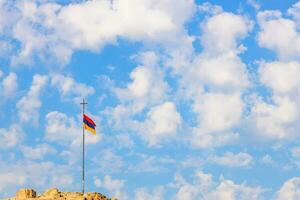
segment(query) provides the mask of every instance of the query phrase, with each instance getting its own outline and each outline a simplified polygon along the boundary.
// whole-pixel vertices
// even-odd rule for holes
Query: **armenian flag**
[[[87,116],[88,115],[83,114],[83,123],[84,129],[89,131],[93,134],[95,135],[96,133],[96,128],[95,130],[96,125],[92,119]]]

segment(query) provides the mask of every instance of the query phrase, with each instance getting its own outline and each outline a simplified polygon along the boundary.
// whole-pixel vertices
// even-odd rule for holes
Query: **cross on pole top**
[[[83,101],[84,102],[79,103],[84,106],[84,105],[88,104],[85,100],[84,98]]]

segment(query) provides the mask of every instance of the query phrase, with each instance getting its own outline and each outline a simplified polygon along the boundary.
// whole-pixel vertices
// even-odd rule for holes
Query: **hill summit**
[[[78,192],[62,192],[55,188],[47,190],[44,193],[38,194],[35,190],[31,189],[21,189],[17,192],[15,197],[8,198],[5,200],[118,200],[115,198],[108,198],[100,193],[94,192],[88,192],[83,195],[82,193]]]

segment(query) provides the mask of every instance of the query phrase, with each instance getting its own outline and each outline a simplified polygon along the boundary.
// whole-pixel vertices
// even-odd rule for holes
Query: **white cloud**
[[[202,34],[201,32],[200,40],[203,50],[199,55],[195,53],[183,55],[179,52],[172,53],[171,60],[167,60],[167,64],[172,66],[175,74],[179,76],[179,82],[178,98],[191,102],[191,109],[195,114],[197,118],[197,123],[193,125],[190,140],[193,145],[200,148],[208,148],[222,146],[239,140],[239,134],[232,129],[239,125],[243,116],[245,105],[241,97],[246,89],[250,86],[250,82],[246,66],[239,57],[239,54],[245,50],[244,46],[240,44],[240,41],[245,38],[252,29],[253,24],[250,20],[243,16],[221,11],[223,9],[212,8],[210,4],[204,4],[200,9],[210,12],[211,16],[205,18],[201,25]]]
[[[152,191],[150,191],[145,188],[140,188],[135,191],[135,198],[133,199],[138,200],[161,200],[165,199],[163,197],[163,187],[158,187],[156,188]]]
[[[39,108],[41,107],[42,103],[40,99],[40,94],[45,86],[49,77],[37,74],[33,77],[32,85],[26,95],[21,98],[17,103],[18,115],[21,122],[26,123],[30,122],[36,125],[38,124],[39,116]]]
[[[221,12],[213,15],[202,22],[201,28],[202,32],[200,39],[203,48],[203,52],[200,54],[193,53],[193,57],[188,55],[184,56],[180,53],[175,53],[170,61],[169,61],[175,71],[180,77],[180,86],[187,98],[194,99],[206,90],[217,92],[233,93],[241,90],[249,86],[248,74],[247,73],[246,66],[237,55],[246,48],[239,44],[239,40],[244,38],[251,29],[252,27],[251,22],[247,19],[239,15],[225,12]]]
[[[300,158],[300,146],[296,147],[295,147],[291,150],[293,157]]]
[[[113,191],[117,191],[121,189],[124,185],[124,180],[114,179],[112,179],[112,177],[108,175],[104,175],[106,176],[104,178],[102,182],[99,178],[96,177],[94,182],[97,187],[103,187],[109,190]]]
[[[5,78],[4,77],[2,81],[3,95],[6,97],[10,97],[15,96],[17,91],[18,85],[18,78],[16,74],[12,72],[10,73]]]
[[[95,89],[93,87],[85,85],[86,84],[81,83],[77,83],[72,77],[57,74],[51,77],[51,85],[57,88],[62,98],[72,98],[75,103],[79,103],[82,99],[83,98],[85,98],[95,93]]]
[[[94,177],[94,182],[95,186],[99,188],[103,188],[109,191],[110,195],[119,199],[124,199],[124,200],[128,199],[127,195],[124,191],[124,185],[125,181],[120,179],[114,179],[109,175],[105,175],[103,179],[104,180],[99,179],[98,177]]]
[[[291,152],[291,160],[290,158],[291,164],[292,164],[296,166],[298,169],[300,166],[300,146],[297,146],[295,147],[290,150]]]
[[[13,172],[9,172],[3,173],[4,172],[0,173],[1,177],[0,182],[0,189],[1,193],[5,193],[5,190],[10,187],[13,187],[17,185],[17,186],[21,186],[25,185],[26,181],[26,177],[22,175],[17,175]]]
[[[131,110],[135,110],[135,112],[139,112],[146,107],[156,104],[163,101],[166,97],[166,94],[168,90],[168,84],[164,79],[164,75],[163,71],[159,68],[158,64],[159,60],[158,55],[153,52],[145,52],[137,56],[138,61],[142,64],[137,67],[130,73],[130,77],[132,81],[128,83],[126,88],[115,88],[115,92],[120,100],[125,103],[129,102],[132,108]]]
[[[26,64],[31,64],[35,55],[42,60],[47,60],[47,56],[52,56],[62,63],[67,63],[75,50],[87,50],[98,51],[104,46],[109,43],[116,43],[119,37],[135,41],[165,42],[176,43],[178,39],[178,35],[182,36],[185,32],[183,28],[184,23],[191,17],[195,9],[194,1],[179,0],[175,5],[171,0],[165,0],[158,2],[154,0],[149,1],[141,0],[114,1],[112,9],[110,1],[94,0],[92,1],[82,1],[75,3],[64,5],[51,2],[47,2],[21,1],[16,3],[10,11],[13,10],[15,15],[14,20],[9,25],[13,33],[12,38],[20,42],[21,46],[19,53],[12,60],[13,64],[25,63]],[[9,18],[6,14],[4,17]]]
[[[218,187],[212,192],[205,197],[208,200],[247,200],[251,199],[254,200],[258,200],[262,199],[261,194],[263,190],[259,187],[251,187],[243,184],[239,185],[234,183],[233,181],[227,180],[222,180]]]
[[[204,54],[211,56],[216,56],[222,54],[232,53],[236,54],[240,52],[240,45],[237,45],[239,41],[247,36],[248,32],[252,29],[253,24],[250,20],[243,16],[227,12],[220,12],[206,19],[202,24],[201,28],[203,32],[201,36],[201,43],[204,48]]]
[[[63,145],[63,150],[59,154],[60,158],[65,161],[70,165],[75,164],[81,158],[76,155],[80,155],[81,148],[82,142],[82,116],[78,114],[78,118],[74,118],[73,116],[69,116],[63,113],[57,111],[53,111],[48,113],[45,117],[45,132],[44,139],[48,142],[54,142]],[[102,136],[101,132],[97,128],[97,133],[98,134],[94,135],[86,131],[85,133],[85,137],[86,151],[88,151],[90,144],[97,144],[101,139],[102,141]]]
[[[45,139],[49,141],[53,141],[64,144],[74,146],[72,147],[77,147],[81,145],[82,143],[82,123],[81,118],[77,120],[73,117],[70,117],[63,113],[56,111],[51,111],[53,112],[49,112],[46,116],[46,128]],[[87,132],[85,135],[85,140],[86,144],[94,144],[99,142],[102,138],[102,134],[98,131],[96,135],[93,135]]]
[[[204,53],[210,56],[215,56],[221,54],[232,53],[236,53],[241,52],[237,44],[237,40],[244,38],[247,34],[252,28],[252,23],[246,18],[242,16],[233,14],[232,13],[222,12],[207,19],[202,25],[203,33],[201,37],[201,43],[204,48]]]
[[[228,180],[221,178],[220,182],[216,183],[212,181],[212,175],[204,173],[200,171],[195,174],[195,178],[191,181],[185,180],[182,176],[178,175],[176,176],[174,182],[170,185],[176,188],[177,192],[175,195],[174,199],[187,200],[193,199],[216,200],[258,200],[262,199],[261,194],[264,190],[260,187],[256,186],[257,187],[252,187],[245,184],[237,184],[230,180]]]
[[[168,102],[167,98],[169,87],[167,83],[164,79],[164,72],[159,66],[159,56],[153,52],[144,52],[134,57],[141,64],[133,70],[130,74],[131,81],[126,85],[128,86],[122,88],[112,87],[112,89],[120,101],[120,103],[114,107],[105,110],[104,114],[108,116],[109,123],[121,130],[129,130],[141,133],[140,135],[151,145],[156,145],[158,139],[163,139],[175,134],[181,122],[181,118],[175,107],[174,103]],[[140,115],[144,115],[145,111],[148,113],[145,120],[141,121],[136,120],[135,116]],[[158,110],[161,108],[166,112],[164,114]]]
[[[69,142],[74,141],[74,138],[78,137],[80,130],[80,125],[76,123],[74,118],[73,117],[69,118],[66,114],[56,111],[55,111],[48,113],[46,116],[46,134],[45,136],[47,140],[54,141],[67,141]]]
[[[285,18],[283,18],[281,12],[277,11],[265,11],[263,12],[259,12],[257,16],[260,28],[261,29],[258,35],[258,42],[261,47],[267,48],[274,51],[278,54],[280,60],[285,60],[285,61],[289,60],[298,59],[300,52],[300,36],[297,30],[296,23],[292,20]]]
[[[10,53],[11,54],[13,49],[13,45],[9,42],[4,40],[0,40],[0,57],[1,59],[5,59],[5,60],[10,57]],[[0,29],[0,33],[1,35],[1,31]],[[0,23],[1,25],[1,21]]]
[[[185,200],[194,199],[198,193],[198,192],[197,188],[189,184],[187,184],[182,186],[181,186],[177,192],[175,199],[178,200]]]
[[[123,134],[125,133],[118,135],[116,135],[115,140],[117,144],[117,147],[120,148],[132,148],[135,144],[133,140],[132,140],[128,134]]]
[[[205,163],[206,165],[206,159],[204,162],[204,159],[203,159],[198,156],[186,156],[186,158],[181,161],[180,166],[183,169],[187,169],[194,168],[196,169],[200,167],[201,168]]]
[[[196,57],[192,63],[184,62],[182,69],[177,72],[182,78],[181,86],[188,98],[195,102],[194,109],[201,119],[198,121],[208,126],[209,120],[213,121],[217,121],[217,126],[220,125],[220,129],[230,126],[239,122],[243,108],[243,103],[238,94],[245,88],[249,86],[248,76],[246,66],[237,55],[245,48],[238,44],[239,40],[244,38],[252,28],[252,23],[246,17],[225,12],[215,12],[213,16],[208,18],[203,22],[201,27],[202,31],[201,39],[201,43],[204,49],[202,53]],[[236,99],[237,106],[223,106],[223,102],[228,102],[224,99],[220,101],[220,106],[215,107],[228,110],[228,113],[232,114],[232,120],[226,118],[226,112],[219,111],[225,115],[217,115],[216,112],[204,112],[203,105],[206,101],[202,99],[208,98],[211,94],[202,94],[205,89],[204,88],[215,93],[221,93],[217,95],[229,97],[227,98]],[[216,102],[219,96],[214,96],[212,101]],[[216,110],[212,102],[210,108]],[[208,106],[210,101],[206,100]],[[223,118],[223,123],[221,123]]]
[[[0,161],[0,176],[3,177],[0,181],[0,185],[1,197],[13,196],[17,190],[21,187],[25,187],[29,185],[33,188],[37,188],[40,190],[44,190],[50,188],[57,187],[63,190],[67,189],[71,190],[75,186],[73,177],[69,166],[63,165],[55,164],[51,162],[36,162],[19,160],[11,163],[7,161]]]
[[[191,141],[196,147],[203,148],[208,148],[216,146],[221,146],[230,143],[235,142],[239,137],[238,133],[233,133],[230,129],[238,125],[242,117],[244,106],[240,96],[240,94],[207,93],[202,96],[198,97],[199,102],[195,102],[193,108],[194,112],[198,114],[198,127],[194,128],[192,137]]]
[[[274,103],[270,104],[266,103],[261,100],[257,100],[254,105],[251,112],[251,117],[248,125],[255,128],[254,132],[266,138],[275,139],[286,139],[294,137],[297,132],[297,124],[299,117],[299,115],[296,102],[288,97],[284,96],[285,97],[275,96],[274,95],[273,100]]]
[[[192,183],[184,179],[180,174],[176,174],[174,180],[174,182],[170,185],[173,187],[177,188],[177,191],[174,199],[179,200],[187,200],[200,198],[201,194],[199,193],[204,193],[208,192],[213,182],[212,179],[212,175],[210,174],[202,173],[204,172],[200,171],[195,174],[195,179]]]
[[[297,25],[298,29],[300,26],[300,2],[296,2],[298,3],[295,3],[292,7],[288,9],[288,14],[292,16]]]
[[[239,133],[235,132],[226,131],[224,132],[202,132],[204,131],[200,128],[194,128],[192,134],[193,134],[191,138],[189,139],[192,141],[190,141],[192,145],[198,148],[204,149],[208,149],[218,147],[224,146],[230,144],[236,143],[240,138],[240,137]]]
[[[223,131],[231,128],[239,122],[242,116],[243,108],[244,106],[241,98],[239,93],[233,94],[212,93],[208,93],[203,95],[203,96],[199,98],[199,102],[196,102],[194,106],[194,111],[199,114],[199,121],[200,125],[204,132]]]
[[[261,7],[261,5],[255,0],[247,0],[247,4],[248,4],[254,8],[255,10],[259,10]]]
[[[10,3],[4,0],[1,0],[0,3],[0,34],[3,34],[7,32],[7,27],[8,29],[9,25],[13,23],[15,18],[17,18],[12,14],[13,13],[8,10]]]
[[[14,124],[10,126],[9,129],[0,128],[0,140],[1,146],[0,144],[0,149],[5,148],[3,149],[10,148],[14,147],[19,144],[23,141],[24,135],[23,131],[19,125],[15,124]]]
[[[131,80],[132,78],[132,82],[128,84],[127,88],[123,90],[117,90],[116,92],[120,99],[126,99],[139,100],[139,99],[147,101],[147,100],[148,96],[150,98],[150,102],[152,98],[154,102],[155,101],[164,96],[164,93],[166,89],[166,83],[163,82],[159,80],[160,75],[159,77],[155,76],[160,74],[155,73],[153,69],[143,66],[139,66],[133,70],[130,74]],[[156,82],[157,79],[160,82]]]
[[[156,156],[144,154],[137,154],[138,162],[135,162],[129,165],[128,170],[137,173],[150,173],[157,174],[168,170],[168,167],[166,166],[173,165],[177,162],[172,158],[167,156]]]
[[[106,117],[107,115],[107,120],[109,125],[121,129],[127,129],[131,128],[132,123],[131,119],[133,114],[136,113],[137,113],[137,108],[136,108],[132,106],[128,106],[120,104],[116,106],[111,108],[106,108],[103,113]]]
[[[223,54],[225,55],[216,56],[212,57],[200,56],[195,60],[192,66],[189,70],[191,80],[194,82],[199,83],[206,87],[207,87],[211,90],[218,91],[225,91],[225,92],[239,90],[248,87],[249,83],[246,71],[246,66],[239,58],[239,57],[233,54]]]
[[[252,28],[252,23],[246,18],[242,16],[224,12],[215,12],[212,17],[207,18],[202,24],[202,30],[201,41],[204,51],[200,55],[192,56],[196,58],[188,60],[189,56],[185,55],[179,58],[182,54],[181,50],[187,53],[182,48],[177,54],[175,49],[171,51],[174,60],[168,60],[167,65],[174,64],[174,72],[180,76],[178,97],[192,102],[193,106],[192,108],[198,118],[198,123],[194,129],[191,140],[198,147],[205,148],[224,145],[237,140],[239,138],[238,134],[230,130],[239,124],[244,108],[244,104],[241,98],[243,90],[249,86],[248,76],[246,66],[237,55],[246,48],[239,44],[239,40],[244,38]],[[129,120],[124,123],[124,119],[132,118],[148,107],[161,104],[166,97],[168,86],[164,80],[164,76],[160,72],[158,65],[156,60],[161,61],[153,53],[147,51],[146,56],[151,58],[153,64],[147,65],[144,60],[142,65],[136,68],[130,75],[132,82],[128,84],[126,88],[115,90],[118,97],[123,103],[107,111],[110,116],[111,122],[123,128],[134,129],[139,123],[133,120]],[[155,137],[153,137],[152,143],[155,144]],[[177,63],[178,59],[181,64]],[[206,88],[209,92],[205,92]]]
[[[250,167],[253,163],[253,159],[251,155],[247,153],[241,152],[235,154],[231,152],[226,152],[224,155],[220,156],[214,156],[210,159],[217,164],[230,167]]]
[[[300,79],[298,75],[299,73],[300,75],[300,63],[298,62],[286,62],[288,63],[280,62],[272,62],[270,63],[263,63],[261,64],[259,73],[261,82],[265,85],[269,87],[276,93],[281,93],[279,94],[285,93],[292,92],[299,90],[300,84]]]
[[[81,158],[76,155],[80,155],[81,148],[79,148],[82,144],[82,116],[80,115],[76,118],[57,111],[52,111],[47,114],[45,118],[45,134],[44,136],[46,141],[59,143],[65,147],[59,154],[60,157],[70,165],[74,164]],[[95,144],[102,140],[103,135],[102,134],[100,128],[96,128],[98,133],[95,136],[87,131],[85,133],[85,139],[86,151],[88,151],[90,145]]]
[[[151,108],[147,115],[147,119],[143,122],[139,128],[143,135],[142,136],[148,143],[151,146],[156,145],[164,139],[167,139],[175,135],[181,124],[181,118],[180,113],[177,112],[175,104],[172,102],[166,102],[162,104]]]
[[[140,68],[136,68],[130,75],[130,76],[133,81],[133,82],[128,85],[128,89],[131,94],[135,97],[141,97],[148,93],[148,90],[149,92],[151,86],[150,84],[151,74],[150,70],[144,67],[138,67]]]
[[[265,164],[272,165],[275,163],[273,159],[270,155],[267,154],[265,155],[261,158],[261,162]]]
[[[281,11],[269,11],[259,12],[257,15],[258,22],[261,30],[258,34],[258,41],[260,46],[274,51],[278,57],[278,61],[268,62],[260,62],[259,79],[263,85],[271,89],[271,98],[267,100],[256,99],[252,108],[251,115],[249,122],[249,127],[253,127],[253,123],[255,125],[253,131],[266,138],[277,139],[289,139],[293,138],[297,135],[297,131],[299,127],[299,110],[297,106],[300,97],[297,92],[300,88],[300,78],[296,75],[300,73],[299,55],[300,51],[300,37],[297,25],[299,19],[297,19],[299,2],[292,6],[287,12],[294,17],[291,19],[283,17]]]
[[[167,0],[159,4],[152,4],[151,2],[143,1],[131,0],[128,2],[116,1],[114,4],[115,10],[111,9],[109,1],[93,1],[70,5],[62,9],[58,17],[62,22],[62,25],[70,27],[70,29],[64,33],[61,33],[66,40],[74,47],[79,48],[97,49],[102,46],[104,42],[110,41],[111,42],[115,40],[118,35],[130,38],[131,39],[137,40],[149,37],[150,38],[156,38],[161,33],[174,30],[176,26],[172,20],[175,18],[175,13],[172,13],[172,6],[168,12],[167,6],[171,5]],[[185,6],[192,3],[186,3],[178,2]],[[132,12],[132,5],[135,9],[135,12]],[[90,13],[89,15],[85,15],[86,11]],[[93,12],[97,10],[102,12]]]
[[[106,173],[117,172],[124,168],[125,163],[124,158],[119,155],[118,155],[114,149],[105,149],[95,154],[92,159],[94,166],[97,166],[96,171],[103,173],[104,170]],[[102,159],[99,159],[100,158]]]
[[[223,8],[220,6],[216,5],[212,5],[212,4],[208,2],[204,2],[204,3],[198,6],[199,11],[204,12],[210,13],[211,14],[216,15],[223,12]]]
[[[24,145],[20,147],[23,154],[25,158],[30,159],[34,159],[32,160],[38,159],[42,159],[47,155],[56,153],[56,150],[52,147],[49,145],[45,143],[40,144],[36,145],[36,147],[26,146]]]
[[[298,177],[294,177],[286,181],[277,193],[277,195],[276,199],[279,200],[284,200],[282,199],[291,200],[296,200],[300,198],[300,178]]]

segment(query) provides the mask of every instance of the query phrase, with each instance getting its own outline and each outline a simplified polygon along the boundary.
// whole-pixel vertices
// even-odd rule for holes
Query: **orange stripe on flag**
[[[84,129],[89,131],[94,135],[96,135],[96,130],[90,127],[85,124],[83,125],[84,127]]]

